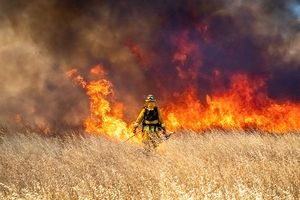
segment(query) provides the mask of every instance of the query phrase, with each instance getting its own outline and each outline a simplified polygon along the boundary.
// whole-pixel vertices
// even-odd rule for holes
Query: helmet
[[[156,101],[153,95],[149,94],[151,95],[148,95],[145,101],[148,102],[155,102]]]

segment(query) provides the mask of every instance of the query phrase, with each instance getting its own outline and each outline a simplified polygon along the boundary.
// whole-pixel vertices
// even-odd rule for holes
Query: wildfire
[[[73,69],[65,73],[68,78],[72,78],[77,84],[81,86],[85,89],[90,101],[89,108],[90,114],[84,121],[85,131],[90,133],[101,134],[105,135],[111,138],[122,140],[129,138],[132,134],[130,125],[128,124],[122,119],[123,115],[123,111],[124,107],[122,103],[116,101],[114,97],[113,86],[111,82],[105,79],[99,79],[101,80],[86,82],[82,76],[78,74],[78,70]],[[91,75],[99,75],[103,76],[106,74],[104,70],[100,65],[97,65],[90,70]],[[138,136],[134,138],[131,141],[138,142],[142,139]]]
[[[268,132],[284,133],[286,132],[300,129],[300,121],[297,120],[300,113],[300,105],[298,104],[287,102],[280,104],[273,101],[266,95],[264,89],[265,85],[263,79],[251,80],[245,75],[241,74],[237,74],[231,77],[231,85],[229,91],[211,95],[207,95],[205,103],[201,103],[198,97],[197,90],[192,87],[185,91],[178,100],[163,106],[162,111],[168,129],[173,131],[179,128],[191,129],[199,131],[211,128],[238,129],[253,128]],[[124,140],[132,135],[130,125],[123,120],[123,114],[124,106],[121,102],[117,102],[114,96],[113,86],[111,82],[106,79],[102,79],[95,81],[87,82],[79,75],[77,70],[73,69],[66,73],[66,76],[73,78],[77,83],[85,89],[90,101],[90,114],[84,121],[85,130],[90,133],[103,134],[111,138]],[[105,74],[103,69],[98,65],[89,72],[98,74],[98,72]],[[140,142],[141,138],[134,138],[134,142]]]
[[[202,104],[197,97],[197,93],[195,89],[192,88],[184,93],[181,98],[182,100],[166,106],[163,113],[164,113],[168,127],[174,130],[178,128],[185,128],[197,130],[203,130],[215,127],[219,128],[230,129],[234,128],[237,129],[253,128],[268,132],[284,133],[290,131],[300,130],[300,122],[297,117],[300,113],[300,105],[288,102],[280,104],[275,102],[266,96],[267,95],[263,92],[264,84],[263,80],[258,80],[252,81],[245,75],[238,74],[232,77],[230,90],[221,94],[216,94],[211,97],[207,96],[206,101],[206,105]]]

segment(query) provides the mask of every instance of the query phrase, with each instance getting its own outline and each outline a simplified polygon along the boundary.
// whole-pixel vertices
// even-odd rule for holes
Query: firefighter
[[[145,101],[145,105],[138,116],[134,124],[133,134],[134,133],[136,133],[136,129],[138,128],[140,124],[142,125],[143,141],[145,145],[145,149],[146,151],[150,151],[156,148],[162,140],[160,136],[160,133],[166,135],[166,131],[165,126],[162,119],[161,114],[158,108],[155,103],[156,101],[153,95],[148,95]]]

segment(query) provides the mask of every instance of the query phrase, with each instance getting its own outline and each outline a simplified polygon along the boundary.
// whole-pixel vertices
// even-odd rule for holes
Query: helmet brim
[[[156,102],[156,100],[145,100],[145,102]]]

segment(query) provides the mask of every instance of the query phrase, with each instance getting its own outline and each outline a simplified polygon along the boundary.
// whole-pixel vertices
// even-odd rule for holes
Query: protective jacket
[[[143,127],[147,126],[151,126],[160,127],[164,128],[164,124],[162,119],[161,114],[157,106],[156,105],[153,109],[149,109],[149,108],[145,106],[143,108],[138,116],[137,120],[136,118],[135,126],[137,126],[140,124],[142,124]]]

